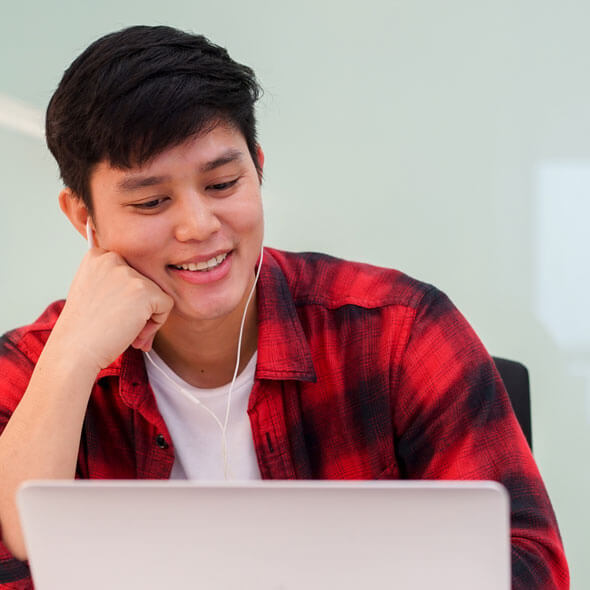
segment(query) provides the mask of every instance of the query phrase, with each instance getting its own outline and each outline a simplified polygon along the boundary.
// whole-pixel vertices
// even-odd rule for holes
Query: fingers
[[[142,351],[147,352],[151,350],[154,338],[161,325],[157,323],[150,319],[147,322],[144,327],[132,343],[131,346]]]
[[[132,343],[131,346],[146,352],[152,348],[153,341],[157,332],[165,322],[174,304],[173,299],[166,294],[162,292],[164,296],[159,298],[157,308],[162,311],[155,311]]]

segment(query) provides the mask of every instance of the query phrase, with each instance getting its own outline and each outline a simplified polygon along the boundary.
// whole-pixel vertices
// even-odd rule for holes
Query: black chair
[[[492,357],[506,388],[516,416],[531,449],[532,451],[532,439],[531,416],[529,375],[526,367],[522,364],[518,362],[498,357]]]

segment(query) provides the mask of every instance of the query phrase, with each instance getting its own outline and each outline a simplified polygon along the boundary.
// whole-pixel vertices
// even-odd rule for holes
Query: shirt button
[[[169,445],[165,438],[163,434],[158,434],[156,437],[156,443],[159,448],[164,449],[168,449]]]

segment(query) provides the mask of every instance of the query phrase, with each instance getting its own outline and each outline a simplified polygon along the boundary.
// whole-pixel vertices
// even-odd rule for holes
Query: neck
[[[157,334],[154,343],[154,350],[174,372],[191,385],[203,388],[212,388],[221,386],[231,382],[235,370],[240,326],[245,306],[244,302],[226,317],[211,320],[191,321],[171,314],[166,323]],[[247,311],[242,338],[238,374],[246,367],[257,347],[257,317],[256,294],[254,294]]]

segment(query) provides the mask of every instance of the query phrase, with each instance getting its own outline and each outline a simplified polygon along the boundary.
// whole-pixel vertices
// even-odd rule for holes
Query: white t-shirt
[[[170,479],[224,480],[223,437],[220,425],[224,423],[230,384],[211,389],[202,389],[190,385],[173,372],[153,350],[148,354],[160,370],[153,366],[149,359],[144,358],[150,384],[154,392],[157,404],[167,426],[175,448],[175,460]],[[254,381],[257,355],[256,352],[235,382],[232,393],[230,413],[226,434],[229,480],[252,480],[261,479],[254,446],[250,422],[247,413],[248,400]],[[216,416],[220,424],[212,417],[211,412]]]

